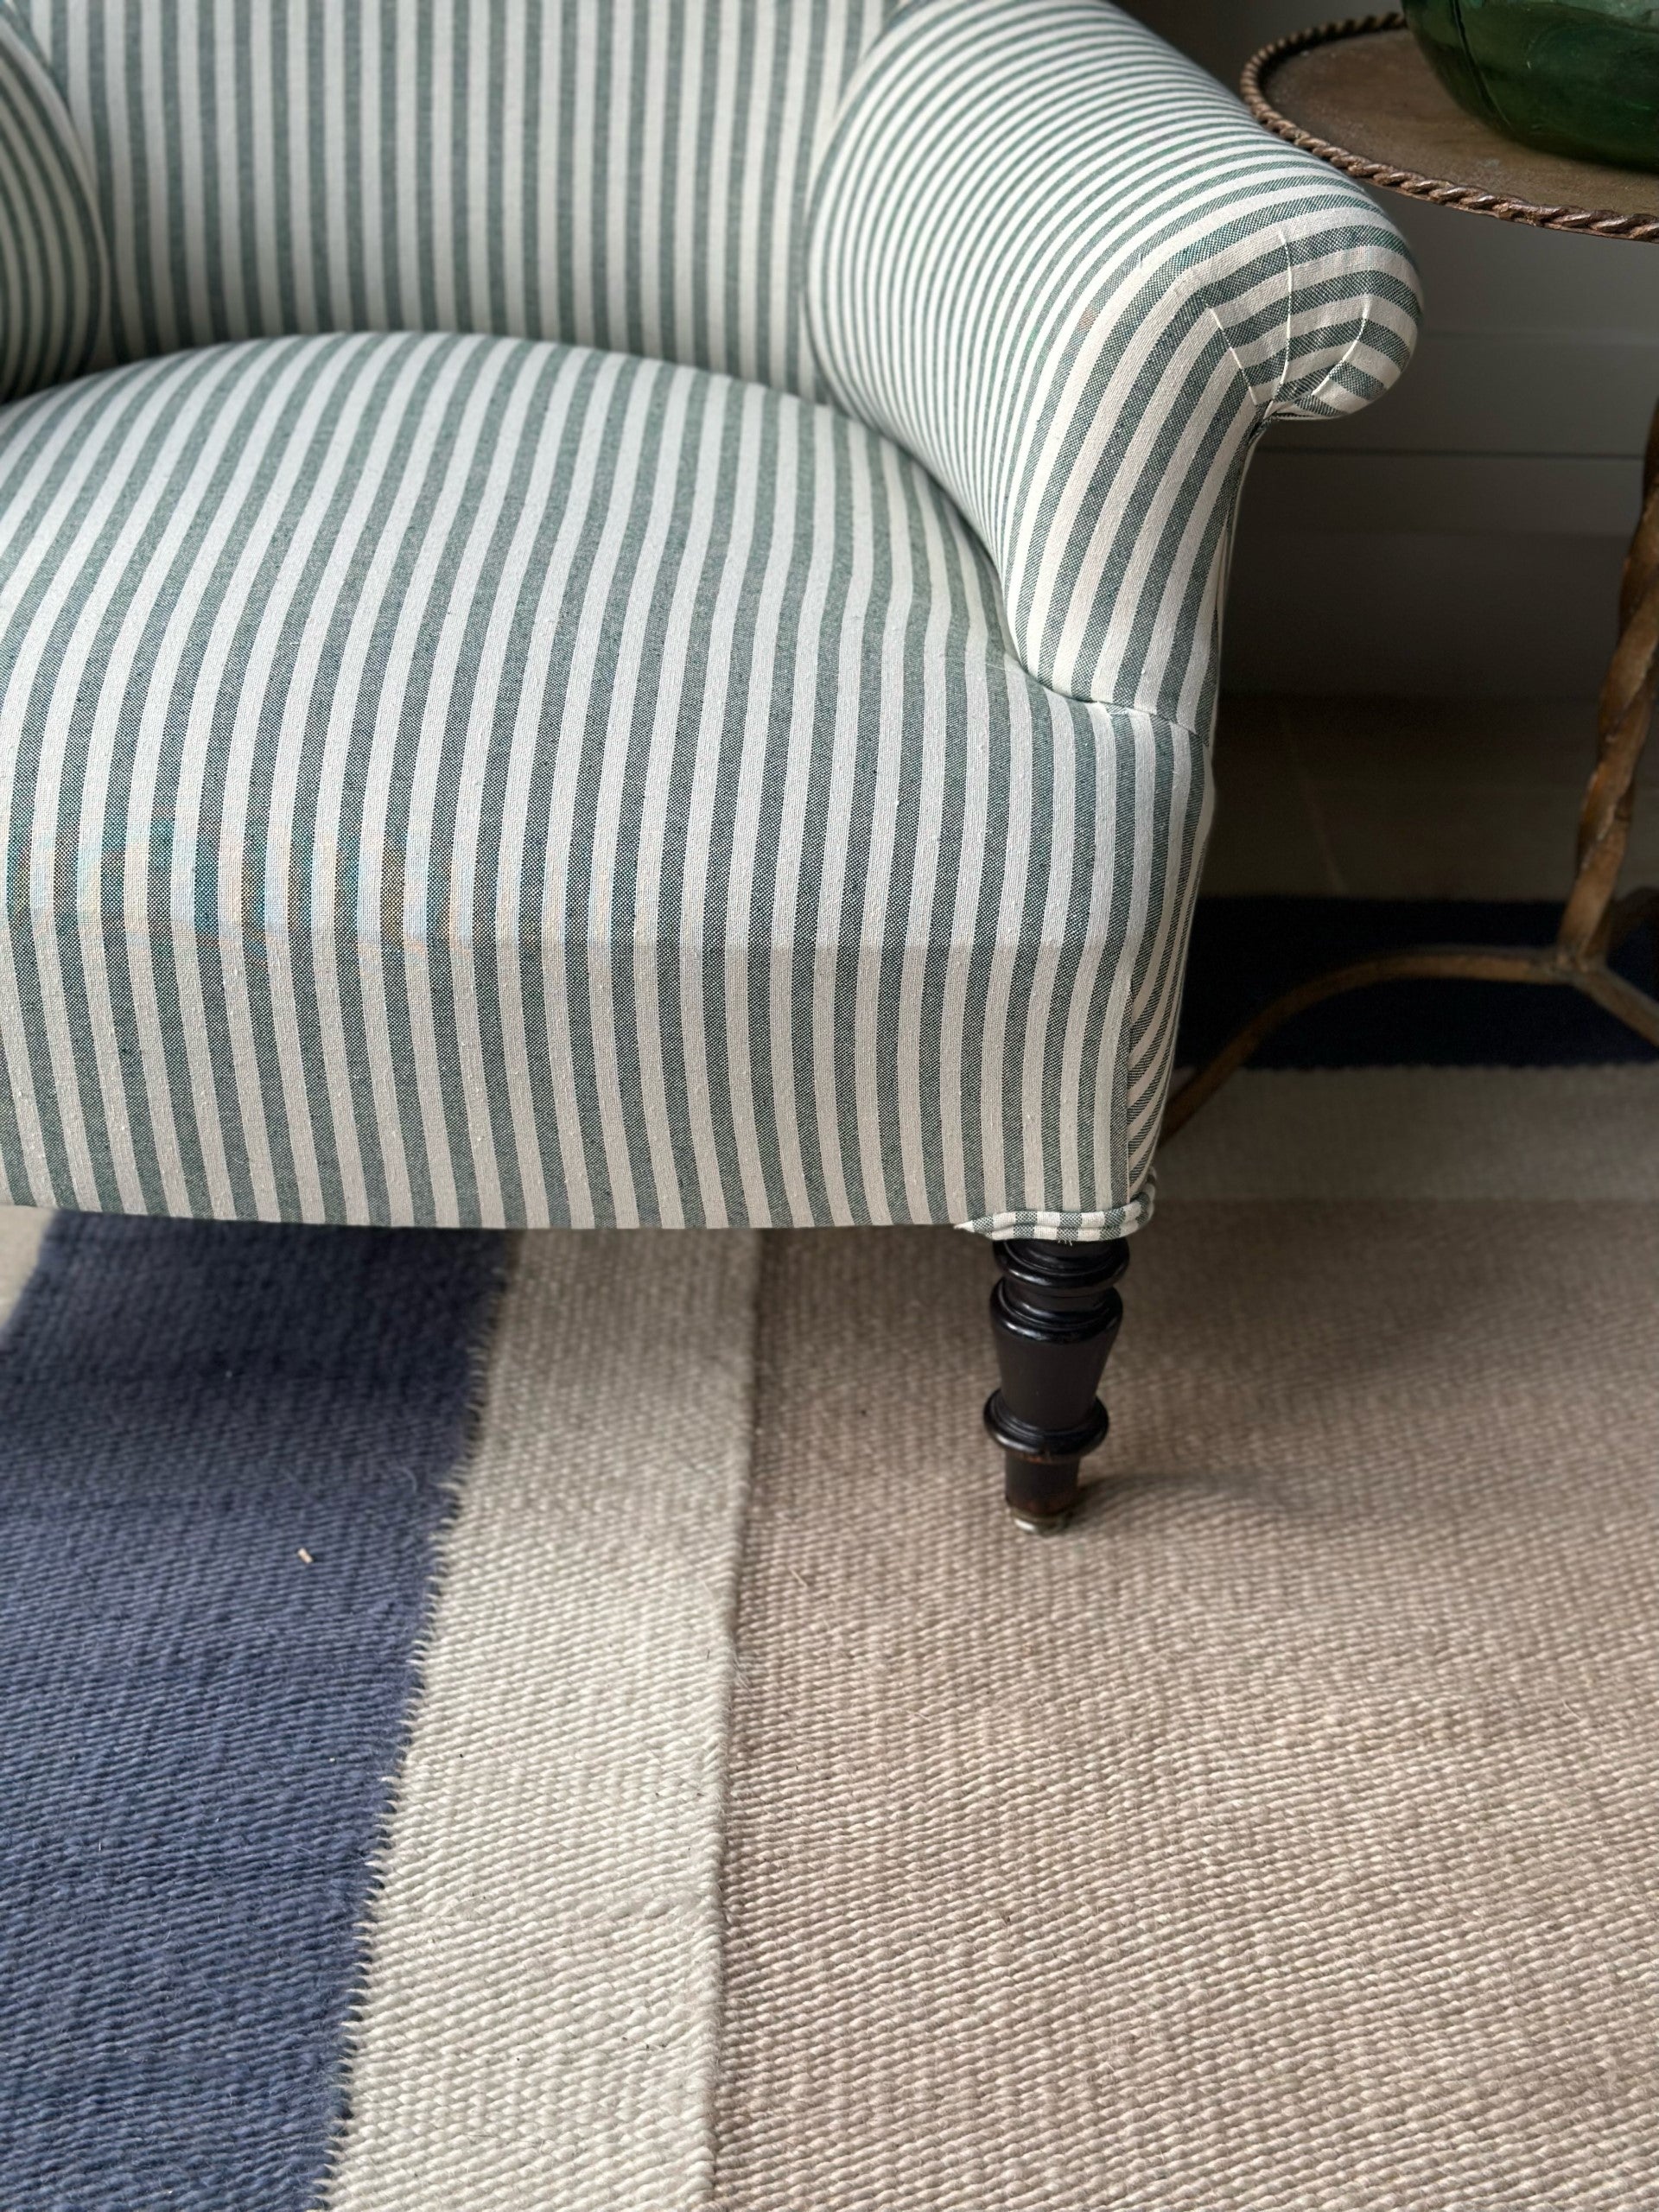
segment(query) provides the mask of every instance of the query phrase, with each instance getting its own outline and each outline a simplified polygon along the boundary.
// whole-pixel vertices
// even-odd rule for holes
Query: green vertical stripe
[[[67,0],[16,0],[17,37],[28,23],[52,60],[90,157],[113,259],[115,358],[124,359],[228,338],[325,329],[464,327],[597,344],[690,361],[810,391],[815,371],[803,339],[801,247],[812,162],[830,133],[847,79],[880,28],[880,1],[644,0],[633,6],[554,6],[527,0],[256,0],[231,12],[194,0],[157,10],[146,0],[85,0],[72,41]],[[507,268],[505,213],[509,165],[533,201],[516,269]],[[506,54],[510,29],[524,41],[524,98],[508,146]],[[681,131],[687,67],[701,71],[695,128]],[[380,78],[374,111],[364,108],[365,56],[373,51]],[[704,271],[722,268],[720,313],[710,321]],[[592,220],[573,219],[577,176],[591,192]],[[558,91],[550,102],[536,96],[556,55]],[[351,127],[343,146],[330,137],[330,117],[343,112]],[[538,200],[551,179],[554,222],[541,220]],[[289,134],[302,114],[308,135],[296,153]],[[811,67],[792,67],[803,40],[812,47]],[[656,166],[663,182],[647,204],[645,179]],[[685,294],[696,302],[686,324],[675,302]],[[647,93],[653,82],[666,88],[666,111]],[[217,45],[235,40],[228,73]]]

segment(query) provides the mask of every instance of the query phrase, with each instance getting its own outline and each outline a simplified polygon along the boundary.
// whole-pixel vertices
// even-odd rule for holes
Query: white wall
[[[1252,471],[1237,548],[1228,645],[1229,680],[1239,689],[1392,693],[1593,694],[1613,636],[1618,565],[1637,507],[1639,457],[1659,385],[1659,248],[1530,230],[1380,194],[1412,240],[1426,283],[1428,317],[1418,355],[1400,386],[1377,406],[1339,425],[1286,427],[1271,434]],[[1125,0],[1130,10],[1231,84],[1253,48],[1288,30],[1342,13],[1315,0]]]

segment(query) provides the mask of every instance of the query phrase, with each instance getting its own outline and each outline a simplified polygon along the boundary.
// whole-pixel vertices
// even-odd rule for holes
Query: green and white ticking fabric
[[[16,0],[56,73],[95,172],[113,266],[113,358],[124,361],[237,338],[357,329],[445,329],[561,340],[680,361],[818,397],[798,270],[810,185],[853,70],[878,37],[893,0]]]
[[[810,245],[810,327],[833,398],[915,453],[950,493],[995,560],[1016,652],[1041,680],[1071,696],[1160,713],[1208,732],[1232,511],[1253,442],[1270,418],[1340,416],[1374,399],[1405,364],[1417,327],[1415,284],[1395,228],[1344,179],[1262,133],[1230,96],[1173,51],[1094,0],[973,0],[911,10],[860,69],[821,176]]]
[[[56,286],[13,289],[84,334],[108,297],[106,370],[0,409],[0,799],[7,894],[0,954],[0,1169],[11,1199],[106,1210],[397,1224],[953,1222],[995,1234],[1115,1236],[1144,1220],[1210,794],[1208,745],[1231,515],[1252,442],[1274,416],[1341,413],[1384,389],[1410,351],[1416,294],[1402,240],[1362,192],[1257,132],[1211,81],[1100,0],[924,0],[892,17],[843,0],[641,0],[638,6],[264,0],[256,8],[29,0],[24,13],[67,103],[26,143],[41,175],[94,179],[104,238],[64,226]]]
[[[384,1222],[976,1220],[988,1226],[1027,1190],[1081,1214],[1146,1141],[1127,1086],[1140,1058],[1156,1092],[1186,884],[1206,790],[1200,741],[1152,715],[1090,706],[1045,690],[1008,653],[991,568],[942,492],[896,447],[830,409],[702,371],[520,340],[368,334],[259,341],[177,354],[60,389],[10,411],[0,449],[0,709],[9,734],[0,791],[14,874],[12,927],[0,950],[0,1022],[11,1103],[0,1137],[10,1189],[121,1210]]]
[[[26,24],[10,6],[0,5],[0,401],[81,374],[95,359],[108,288],[103,237],[86,163],[58,86]]]

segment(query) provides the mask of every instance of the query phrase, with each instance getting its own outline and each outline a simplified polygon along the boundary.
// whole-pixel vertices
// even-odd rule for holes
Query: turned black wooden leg
[[[1002,1273],[990,1300],[1001,1384],[984,1408],[987,1429],[1006,1455],[1006,1502],[1020,1527],[1043,1533],[1063,1526],[1078,1494],[1078,1464],[1106,1435],[1109,1416],[1095,1393],[1123,1314],[1116,1287],[1128,1264],[1128,1242],[1077,1243],[1018,1239],[999,1242],[995,1249]]]

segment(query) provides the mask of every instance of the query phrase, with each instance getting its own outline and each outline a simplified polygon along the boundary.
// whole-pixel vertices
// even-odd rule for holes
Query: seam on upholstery
[[[918,0],[907,0],[907,4],[887,20],[852,70],[805,194],[799,250],[804,322],[809,351],[823,386],[843,413],[855,420],[864,420],[843,398],[839,382],[827,361],[819,341],[817,302],[812,278],[816,242],[826,181],[859,105],[874,64],[888,41],[896,22],[909,13]]]
[[[1275,233],[1285,263],[1285,296],[1283,333],[1279,373],[1272,399],[1265,411],[1269,420],[1280,405],[1290,375],[1296,291],[1294,263],[1281,222],[1274,225]]]
[[[1274,397],[1267,412],[1266,421],[1306,419],[1300,411],[1316,405],[1325,392],[1338,384],[1344,372],[1354,362],[1364,342],[1369,317],[1356,301],[1357,327],[1343,355],[1326,370],[1317,383],[1302,398],[1286,400],[1286,387],[1291,381],[1291,346],[1290,327],[1294,314],[1294,264],[1281,225],[1276,225],[1276,232],[1286,251],[1291,283],[1287,306],[1285,359]],[[1421,331],[1421,288],[1420,277],[1416,286],[1419,308],[1418,329],[1407,344],[1408,359],[1414,351]],[[1414,271],[1414,264],[1407,242],[1407,263]]]
[[[1286,258],[1287,289],[1285,334],[1281,371],[1274,397],[1267,410],[1267,420],[1295,419],[1298,409],[1311,405],[1355,356],[1364,325],[1363,314],[1359,320],[1359,327],[1341,359],[1321,377],[1318,385],[1300,400],[1286,400],[1286,391],[1292,379],[1292,332],[1295,305],[1295,269],[1281,223],[1274,228]]]
[[[1012,1209],[953,1224],[961,1232],[995,1240],[1011,1237],[1033,1237],[1046,1241],[1105,1242],[1138,1233],[1153,1217],[1155,1202],[1155,1174],[1151,1173],[1135,1194],[1118,1206],[1076,1211],[1058,1208]]]

